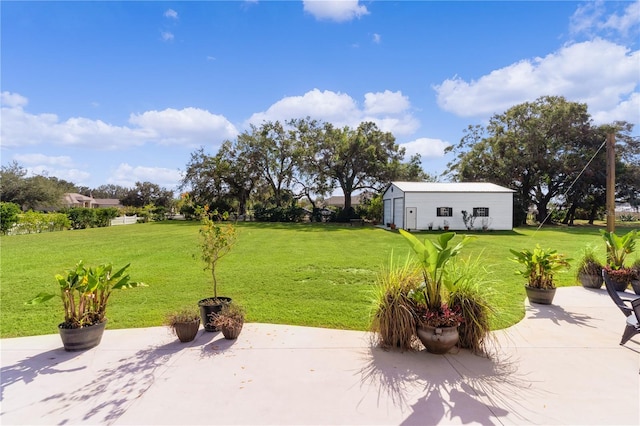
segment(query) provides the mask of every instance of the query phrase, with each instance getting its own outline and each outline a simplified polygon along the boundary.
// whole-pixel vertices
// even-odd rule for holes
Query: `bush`
[[[84,229],[93,227],[96,222],[96,218],[95,209],[80,207],[76,207],[68,210],[67,214],[71,223],[72,229]]]
[[[17,204],[8,202],[0,202],[0,232],[3,234],[7,234],[19,220],[19,215],[21,212],[21,208]]]

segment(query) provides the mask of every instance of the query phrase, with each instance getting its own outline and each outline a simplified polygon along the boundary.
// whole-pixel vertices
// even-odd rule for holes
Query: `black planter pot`
[[[210,298],[203,299],[198,302],[198,305],[200,309],[201,318],[205,331],[212,332],[219,331],[218,328],[210,324],[211,320],[211,316],[219,313],[222,309],[224,303],[231,303],[232,299],[228,297],[208,297]],[[216,303],[210,305],[210,301],[215,301]]]
[[[603,284],[603,280],[602,275],[595,275],[583,273],[578,274],[578,278],[584,288],[592,288],[597,289],[601,288]]]
[[[98,345],[100,342],[104,332],[107,320],[106,320],[101,323],[86,327],[69,329],[70,328],[61,328],[63,322],[58,328],[63,344],[65,351],[80,351],[90,349]]]
[[[546,289],[533,287],[526,285],[525,287],[527,296],[530,302],[533,303],[551,305],[557,288]]]

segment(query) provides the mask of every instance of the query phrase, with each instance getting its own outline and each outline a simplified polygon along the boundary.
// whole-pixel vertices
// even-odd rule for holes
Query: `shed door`
[[[405,229],[409,230],[413,230],[417,229],[417,208],[413,207],[407,207],[406,210],[406,219],[407,221]]]
[[[403,198],[393,198],[393,221],[398,228],[404,228],[403,218],[404,214],[404,202]]]
[[[391,200],[386,199],[382,201],[384,205],[383,210],[383,223],[391,223],[392,221],[392,217]]]

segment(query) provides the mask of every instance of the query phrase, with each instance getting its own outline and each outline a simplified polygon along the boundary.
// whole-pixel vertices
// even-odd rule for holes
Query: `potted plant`
[[[618,236],[613,232],[609,232],[601,230],[601,235],[605,242],[607,249],[607,263],[604,269],[609,276],[617,291],[624,291],[630,283],[634,275],[630,268],[624,266],[627,255],[633,253],[635,249],[635,245],[638,232],[633,230],[622,236]]]
[[[194,340],[198,332],[200,324],[200,312],[193,308],[189,308],[185,307],[177,311],[169,313],[166,317],[165,321],[165,325],[170,328],[172,332],[176,335],[181,342],[189,342]]]
[[[631,285],[635,293],[635,294],[640,295],[640,258],[637,258],[630,268],[634,271],[634,275],[631,281]]]
[[[526,249],[519,251],[509,249],[514,256],[511,260],[520,263],[524,268],[516,271],[516,274],[523,275],[527,280],[525,287],[527,295],[531,303],[547,304],[551,304],[556,290],[555,285],[553,281],[555,272],[568,267],[570,259],[566,259],[564,255],[559,253],[555,250],[541,248],[538,243],[533,251]]]
[[[444,220],[443,224],[445,232],[446,231],[448,231],[450,226],[448,220]]]
[[[242,329],[245,318],[245,311],[243,307],[235,302],[230,301],[224,303],[219,313],[212,313],[210,321],[217,329],[221,330],[225,339],[232,340],[238,337]]]
[[[403,265],[395,265],[392,258],[388,267],[384,268],[377,276],[373,304],[372,316],[370,328],[377,338],[379,345],[383,348],[397,348],[402,351],[412,349],[416,331],[416,324],[415,304],[409,294],[419,286],[422,277],[414,264],[408,258]]]
[[[130,264],[114,271],[113,265],[109,263],[101,264],[95,267],[88,267],[84,265],[83,261],[79,261],[74,268],[67,270],[65,274],[56,274],[55,278],[59,289],[59,293],[40,293],[26,304],[31,305],[36,305],[47,301],[57,296],[61,298],[64,310],[64,321],[57,326],[66,351],[86,350],[96,346],[100,343],[107,322],[106,311],[111,294],[113,290],[145,286],[144,282],[131,282],[130,275],[126,272]]]
[[[594,246],[588,245],[583,250],[583,254],[576,273],[577,278],[583,287],[599,289],[603,285],[602,270],[603,266],[596,257]]]
[[[467,235],[455,246],[449,248],[449,243],[457,234],[453,232],[441,233],[434,242],[427,239],[423,243],[407,231],[400,230],[401,235],[407,240],[414,252],[422,275],[423,281],[418,288],[410,294],[416,304],[418,325],[416,331],[418,337],[425,346],[429,352],[441,354],[446,352],[457,344],[459,336],[457,328],[462,318],[458,307],[450,306],[444,298],[444,289],[445,269],[447,265],[473,237]]]
[[[433,230],[433,222],[429,222],[428,226],[428,230],[431,231]]]
[[[237,240],[237,230],[233,223],[226,221],[228,214],[220,215],[215,210],[212,214],[216,220],[213,220],[206,215],[206,207],[204,216],[203,214],[202,224],[199,231],[200,237],[201,259],[204,263],[206,269],[211,271],[213,286],[213,296],[208,297],[199,301],[198,304],[200,308],[202,322],[206,331],[217,331],[217,329],[210,321],[211,315],[221,311],[224,302],[231,302],[231,298],[217,295],[217,282],[216,269],[221,258],[228,254]]]

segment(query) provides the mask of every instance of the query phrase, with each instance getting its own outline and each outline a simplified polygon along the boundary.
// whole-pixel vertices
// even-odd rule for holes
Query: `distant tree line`
[[[193,205],[207,205],[221,211],[234,211],[240,215],[245,215],[250,204],[257,219],[269,221],[292,221],[298,217],[296,210],[302,201],[309,206],[315,216],[323,199],[339,188],[344,195],[344,205],[337,220],[344,220],[356,215],[352,205],[352,194],[366,190],[378,194],[391,180],[428,180],[434,178],[422,170],[420,156],[415,154],[408,162],[403,162],[405,150],[395,143],[395,138],[391,133],[381,131],[373,122],[363,122],[355,130],[347,126],[341,128],[308,117],[304,119],[293,119],[283,122],[265,122],[259,126],[253,125],[234,140],[226,140],[215,155],[208,154],[201,148],[192,153],[184,174],[181,189],[186,190]]]
[[[96,198],[113,198],[146,217],[162,218],[173,208],[189,218],[197,218],[204,207],[245,216],[249,211],[257,219],[267,221],[295,221],[301,217],[301,206],[305,206],[313,218],[320,220],[323,200],[339,188],[344,195],[344,206],[330,216],[336,220],[347,220],[358,215],[373,219],[382,216],[381,192],[391,180],[434,181],[439,178],[422,170],[420,155],[414,155],[404,162],[405,150],[395,143],[392,133],[381,131],[373,122],[363,122],[356,128],[340,127],[308,117],[253,125],[235,139],[224,141],[216,153],[210,154],[200,148],[191,153],[180,187],[182,195],[175,200],[172,192],[150,182],[137,182],[132,189],[110,184],[91,189],[46,175],[28,176],[26,170],[14,161],[0,169],[0,202],[17,204],[19,211],[60,209],[64,192],[75,192]],[[608,133],[616,135],[616,199],[637,208],[640,204],[640,138],[632,135],[633,125],[619,121],[605,126],[595,126],[584,103],[570,102],[559,96],[544,96],[532,102],[525,102],[493,116],[486,125],[468,126],[460,142],[445,149],[455,155],[443,176],[452,181],[487,181],[515,189],[514,224],[523,224],[530,207],[534,205],[538,222],[562,221],[571,225],[577,217],[592,222],[603,215],[605,207],[606,152],[602,147]],[[352,196],[360,192],[368,193],[357,212],[352,205]],[[7,215],[13,208],[4,208]]]

